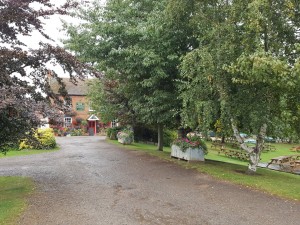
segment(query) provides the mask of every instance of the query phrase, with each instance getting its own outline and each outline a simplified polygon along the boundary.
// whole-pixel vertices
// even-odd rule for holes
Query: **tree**
[[[66,97],[66,92],[60,78],[53,71],[51,72],[47,63],[50,62],[55,65],[60,65],[64,70],[70,74],[72,80],[76,83],[76,79],[81,79],[90,71],[90,67],[80,62],[71,54],[59,47],[46,43],[40,43],[38,49],[30,49],[22,41],[22,36],[30,36],[34,31],[38,31],[46,40],[50,40],[49,36],[43,32],[43,26],[42,19],[45,19],[54,14],[66,14],[68,9],[76,7],[77,3],[73,3],[69,1],[59,8],[55,7],[49,0],[28,0],[24,1],[4,0],[0,0],[0,104],[0,147],[1,151],[5,150],[4,146],[11,143],[16,143],[21,139],[26,137],[30,138],[32,133],[32,129],[42,124],[41,117],[50,117],[55,118],[58,114],[59,110],[65,110],[66,108],[50,88],[49,84],[48,75],[51,74],[52,78],[58,80],[61,85],[61,93]]]
[[[196,112],[200,121],[208,120],[206,109],[209,109],[219,113],[223,125],[227,126],[231,125],[234,134],[243,149],[248,152],[250,156],[248,172],[252,173],[256,171],[266,134],[272,134],[277,122],[283,119],[293,127],[298,122],[299,114],[298,108],[299,104],[299,51],[296,44],[299,40],[299,2],[294,0],[274,1],[249,0],[247,1],[199,1],[197,5],[198,13],[194,15],[194,20],[198,23],[199,33],[199,48],[195,49],[184,57],[182,65],[182,75],[183,79],[182,90],[182,95],[185,105],[183,113],[188,121],[193,120]],[[239,134],[240,129],[256,135],[257,140],[255,148],[249,148],[243,141]],[[189,113],[186,106],[190,106],[195,110]]]
[[[109,111],[101,109],[102,113],[109,112],[113,115],[128,114],[132,122],[138,121],[147,124],[158,126],[158,149],[163,150],[162,127],[178,124],[178,113],[182,103],[178,100],[177,79],[179,74],[178,67],[181,55],[185,52],[189,51],[191,35],[187,35],[187,22],[189,11],[184,11],[176,17],[169,13],[167,1],[140,1],[130,0],[122,1],[110,0],[104,9],[95,3],[92,9],[79,11],[78,16],[86,21],[79,27],[69,26],[70,39],[66,42],[66,46],[78,54],[84,61],[95,63],[97,67],[106,74],[102,82],[102,87],[104,91],[100,91],[99,100],[108,107]],[[191,10],[192,6],[187,8]]]

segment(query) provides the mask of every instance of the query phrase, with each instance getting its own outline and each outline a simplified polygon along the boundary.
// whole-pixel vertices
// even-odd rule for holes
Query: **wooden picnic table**
[[[232,148],[239,149],[240,148],[240,144],[237,142],[234,142],[230,143],[230,145]]]
[[[300,160],[294,160],[296,161],[291,161],[290,164],[291,170],[294,171],[298,168],[300,169]]]
[[[300,152],[300,146],[295,146],[290,149],[290,150],[296,152]]]
[[[265,152],[272,151],[276,151],[276,147],[273,145],[269,144],[265,144],[263,148],[264,153]]]
[[[235,150],[231,149],[221,148],[218,152],[218,154],[223,153],[224,153],[225,156],[232,158],[237,158],[241,160],[248,160],[249,158],[249,154],[246,152],[242,150]]]
[[[272,160],[267,164],[266,168],[267,167],[272,164],[274,164],[278,165],[282,168],[284,164],[288,164],[287,163],[291,165],[291,163],[297,161],[299,158],[300,160],[300,155],[290,155],[286,156],[281,156],[270,159]]]
[[[222,143],[219,141],[213,141],[211,144],[211,148],[224,148],[224,143]]]

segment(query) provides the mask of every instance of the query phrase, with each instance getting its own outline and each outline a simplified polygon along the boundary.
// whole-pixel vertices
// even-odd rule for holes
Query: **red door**
[[[96,131],[96,121],[89,121],[89,127],[88,131],[90,136],[91,136],[95,135]]]

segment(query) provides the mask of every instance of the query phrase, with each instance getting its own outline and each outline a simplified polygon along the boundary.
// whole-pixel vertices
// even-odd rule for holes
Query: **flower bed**
[[[204,157],[207,152],[207,148],[205,143],[200,137],[196,136],[189,136],[191,137],[177,139],[174,141],[171,147],[171,157],[173,157],[190,161],[204,161]]]
[[[205,161],[204,155],[205,156],[203,149],[201,147],[197,148],[188,148],[183,151],[182,150],[179,146],[175,145],[172,145],[171,148],[171,157],[172,157],[189,161]]]

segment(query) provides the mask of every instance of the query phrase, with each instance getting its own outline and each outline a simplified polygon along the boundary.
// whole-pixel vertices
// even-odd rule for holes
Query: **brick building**
[[[90,106],[90,103],[87,97],[88,83],[92,81],[92,79],[87,79],[83,81],[79,79],[76,85],[71,82],[69,78],[62,78],[63,83],[66,85],[66,89],[70,98],[71,110],[63,115],[63,122],[62,126],[66,128],[78,128],[80,127],[86,131],[91,135],[98,133],[100,128],[105,127],[110,127],[111,123],[107,124],[103,124],[96,115],[93,114],[93,111]],[[50,81],[51,89],[56,93],[58,93],[59,85],[55,78]]]

